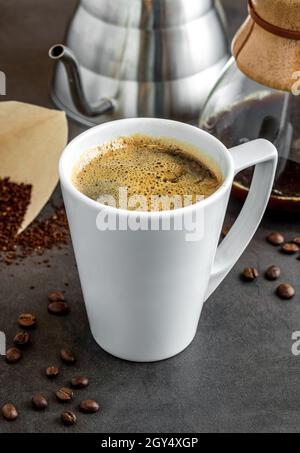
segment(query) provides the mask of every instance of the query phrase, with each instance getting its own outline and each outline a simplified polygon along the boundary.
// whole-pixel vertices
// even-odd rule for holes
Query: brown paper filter
[[[238,66],[248,77],[264,85],[283,90],[290,91],[299,77],[300,65],[300,0],[249,0],[249,11],[250,15],[235,36],[232,47],[232,51]]]
[[[67,142],[68,128],[65,113],[19,102],[0,102],[0,178],[9,177],[13,182],[31,184],[32,190],[31,202],[22,225],[22,229],[26,228],[38,214],[49,199],[58,181],[58,163],[60,155]]]

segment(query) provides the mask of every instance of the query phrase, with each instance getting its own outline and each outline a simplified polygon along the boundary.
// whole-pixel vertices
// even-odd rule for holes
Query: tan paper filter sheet
[[[12,101],[0,103],[0,178],[9,177],[13,182],[29,184],[33,185],[31,201],[22,226],[23,230],[32,222],[49,199],[58,181],[58,163],[60,155],[66,145],[68,137],[68,128],[65,113],[28,104]]]

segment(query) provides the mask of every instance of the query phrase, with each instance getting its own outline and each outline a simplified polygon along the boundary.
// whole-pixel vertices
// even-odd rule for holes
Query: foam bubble
[[[128,197],[136,195],[146,196],[149,209],[151,209],[152,196],[180,196],[191,195],[195,203],[197,196],[209,196],[219,187],[220,183],[214,172],[183,148],[160,139],[136,135],[138,136],[124,137],[109,143],[94,148],[90,160],[86,155],[73,176],[74,185],[83,193],[96,201],[101,195],[112,195],[115,199],[118,207],[119,188],[127,188]]]

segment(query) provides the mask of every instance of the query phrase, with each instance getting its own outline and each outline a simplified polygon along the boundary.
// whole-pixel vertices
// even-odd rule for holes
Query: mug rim
[[[186,214],[200,206],[204,207],[217,201],[232,185],[234,174],[234,166],[232,157],[227,147],[218,139],[212,135],[196,126],[173,120],[156,118],[139,117],[135,118],[129,118],[111,121],[94,126],[81,133],[71,140],[64,149],[60,157],[59,164],[59,177],[61,185],[74,197],[83,203],[87,204],[92,208],[106,210],[112,214],[119,215],[146,217],[157,217],[162,218],[168,216],[176,217],[182,214]],[[189,129],[201,136],[208,136],[225,158],[228,165],[228,169],[227,174],[223,175],[223,182],[217,190],[206,198],[195,203],[187,206],[171,210],[155,211],[133,211],[103,204],[90,198],[78,190],[71,181],[70,176],[66,174],[65,166],[67,157],[75,143],[87,135],[92,135],[98,131],[105,128],[118,128],[118,125],[126,123],[145,122],[149,122],[156,123],[156,127],[160,123],[176,125],[182,128]],[[150,132],[144,135],[152,136]],[[116,130],[116,139],[119,137]]]

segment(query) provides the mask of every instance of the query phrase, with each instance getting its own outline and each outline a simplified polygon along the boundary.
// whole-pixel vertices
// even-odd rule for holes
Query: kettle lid
[[[104,22],[118,26],[135,28],[145,30],[150,30],[170,27],[179,26],[198,19],[207,14],[215,7],[220,10],[219,0],[123,0],[81,0],[80,5],[87,13]]]

